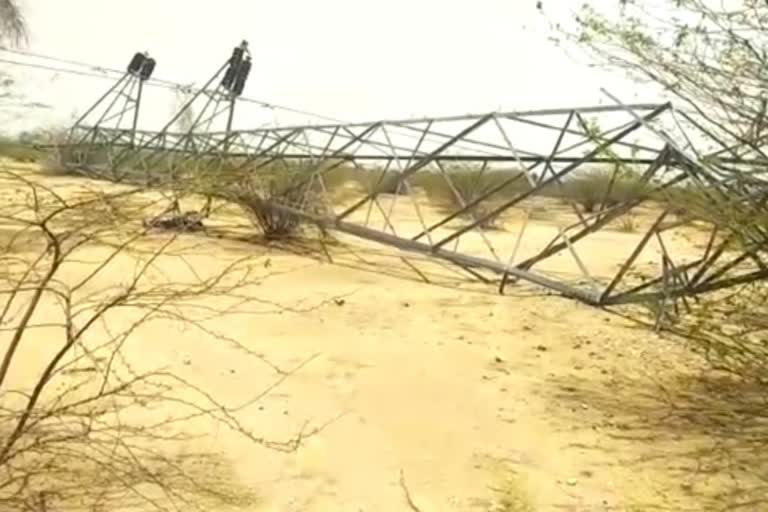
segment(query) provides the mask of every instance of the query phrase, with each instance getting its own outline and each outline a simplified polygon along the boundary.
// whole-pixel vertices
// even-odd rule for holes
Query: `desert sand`
[[[303,430],[320,429],[291,454],[272,450],[202,419],[188,423],[202,435],[194,447],[220,455],[231,471],[226,476],[233,489],[246,489],[257,497],[244,508],[249,512],[376,511],[555,511],[706,510],[707,499],[730,481],[714,472],[711,479],[695,479],[695,471],[702,466],[699,448],[709,444],[707,436],[692,429],[681,433],[665,421],[672,386],[684,386],[694,396],[697,361],[679,342],[656,334],[625,315],[633,310],[603,311],[520,282],[508,288],[505,296],[450,265],[342,236],[324,252],[315,247],[300,255],[295,247],[200,234],[183,235],[174,245],[195,268],[214,272],[231,259],[250,254],[260,259],[264,278],[248,292],[265,301],[261,312],[232,315],[205,324],[243,347],[239,347],[170,320],[153,322],[134,332],[124,354],[136,371],[164,368],[194,383],[229,407],[246,403],[279,378],[259,356],[284,369],[302,366],[263,397],[236,413],[242,426],[267,439],[284,440]],[[583,250],[602,265],[597,272],[608,276],[630,247],[625,238],[641,235],[605,231]],[[44,332],[36,331],[23,347],[16,383],[35,377],[40,355],[49,349]],[[158,260],[162,278],[173,280],[187,274],[177,257]],[[130,275],[136,264],[128,256],[114,262],[108,276]],[[57,191],[77,186],[78,181],[56,178]],[[532,226],[546,238],[552,231],[546,222]],[[141,243],[161,244],[164,234]],[[227,298],[204,297],[205,304]],[[102,258],[95,248],[90,260]]]

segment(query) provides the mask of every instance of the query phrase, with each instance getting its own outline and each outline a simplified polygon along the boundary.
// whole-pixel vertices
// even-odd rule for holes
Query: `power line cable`
[[[103,74],[91,73],[37,64],[0,59],[0,61],[5,63],[79,75],[103,78],[109,78],[106,73],[124,74],[125,71],[113,68],[91,64],[80,61],[55,57],[38,53],[0,47],[0,51],[66,64],[84,67]],[[287,111],[328,121],[344,123],[345,121],[305,110],[290,107],[252,98],[240,97],[241,101],[260,105],[261,107]],[[189,90],[191,92],[199,92],[194,86],[157,78],[151,78],[147,81],[153,85],[171,89]]]
[[[8,64],[47,70],[49,71],[66,73],[89,77],[113,79],[111,77],[100,74],[91,73],[75,70],[50,66],[46,65],[23,62],[0,58],[0,63]]]
[[[57,72],[104,79],[115,79],[107,73],[124,75],[126,71],[108,67],[91,64],[76,60],[63,58],[0,46],[0,51],[29,57],[47,60],[64,64],[86,67],[99,73],[86,72],[40,64],[29,63],[0,59],[4,63],[41,69]],[[349,122],[317,113],[242,96],[237,99],[243,102],[255,104],[273,111],[278,110],[294,113],[333,123],[345,124]],[[148,85],[172,90],[196,93],[202,91],[191,84],[185,84],[157,78],[151,78],[146,81]],[[414,134],[404,129],[392,127],[394,132],[398,132],[402,136],[414,140],[418,139],[419,135]],[[435,139],[429,135],[425,140],[443,142],[443,139]],[[276,126],[277,119],[273,118]]]

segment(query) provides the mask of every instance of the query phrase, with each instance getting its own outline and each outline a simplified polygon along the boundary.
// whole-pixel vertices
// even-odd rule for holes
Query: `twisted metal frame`
[[[682,247],[672,234],[687,229],[685,220],[675,218],[674,205],[656,205],[653,221],[644,234],[622,235],[628,252],[611,275],[603,275],[593,265],[608,257],[588,248],[588,242],[622,218],[677,186],[688,184],[711,195],[713,201],[728,197],[756,216],[765,214],[768,189],[762,177],[767,164],[757,148],[729,147],[668,103],[625,105],[605,91],[615,105],[443,117],[275,127],[250,130],[232,129],[237,95],[222,80],[233,65],[230,58],[159,132],[137,130],[136,119],[128,127],[108,121],[121,117],[106,113],[91,125],[85,116],[72,127],[69,143],[77,148],[78,157],[64,163],[91,175],[115,180],[139,173],[160,182],[173,180],[178,170],[207,172],[211,175],[235,171],[254,177],[301,164],[304,183],[325,196],[329,208],[319,212],[305,204],[264,197],[272,208],[331,229],[402,250],[421,253],[452,262],[483,282],[496,283],[501,293],[511,281],[524,280],[595,306],[648,302],[688,306],[685,298],[768,277],[761,254],[768,240],[760,225],[723,235],[714,223],[708,222],[706,243],[693,258],[690,247]],[[566,207],[557,204],[551,196],[586,168],[609,168],[613,175],[598,210],[587,213],[564,195],[555,194]],[[460,192],[453,167],[460,164],[473,170],[477,183],[493,171],[515,169],[470,198]],[[648,193],[609,205],[608,192],[625,168],[632,167]],[[419,176],[439,181],[453,196],[452,206],[435,217],[431,203],[420,196]],[[573,222],[546,226],[551,235],[545,244],[541,236],[529,236],[533,216],[542,209],[569,210]],[[337,180],[351,172],[377,176],[363,188],[348,187],[346,200],[340,204],[330,189]],[[516,217],[515,232],[499,233],[488,229],[488,221],[502,217]],[[188,108],[198,112],[194,125],[184,132],[172,131],[173,124]],[[695,149],[694,139],[718,146],[704,156]],[[129,74],[111,88],[111,92],[131,81]],[[393,175],[397,177],[394,192],[384,177]],[[96,152],[103,154],[97,163],[88,156]],[[131,101],[138,114],[140,94]],[[742,237],[742,243],[734,245],[735,236]],[[648,268],[649,254],[655,262]]]

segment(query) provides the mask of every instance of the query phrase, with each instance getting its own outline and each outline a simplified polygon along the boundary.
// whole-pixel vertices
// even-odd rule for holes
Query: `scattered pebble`
[[[539,345],[535,347],[535,349],[541,352],[547,351],[548,350],[546,346],[542,345]]]
[[[569,478],[566,482],[567,485],[569,486],[573,486],[577,485],[578,481],[577,479],[573,478]]]

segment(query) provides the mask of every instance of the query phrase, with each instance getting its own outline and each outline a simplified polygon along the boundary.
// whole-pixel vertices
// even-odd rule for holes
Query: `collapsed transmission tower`
[[[762,260],[768,235],[760,224],[744,224],[744,219],[766,219],[766,160],[724,144],[689,118],[685,128],[672,104],[624,104],[612,96],[615,105],[443,117],[234,130],[232,122],[237,99],[242,93],[252,64],[244,41],[205,85],[157,133],[137,129],[135,115],[132,127],[106,126],[105,118],[87,125],[84,117],[73,127],[70,141],[84,157],[67,165],[101,177],[149,175],[166,184],[183,172],[213,172],[242,179],[273,179],[280,173],[300,169],[300,179],[291,181],[289,188],[303,192],[299,202],[293,193],[260,198],[271,209],[356,237],[449,261],[478,280],[497,285],[502,293],[511,281],[527,281],[593,305],[650,302],[684,304],[689,297],[768,277],[768,264]],[[600,169],[607,178],[602,195],[587,208],[568,192],[585,172]],[[726,229],[707,212],[725,202],[738,207],[741,216]],[[682,191],[692,191],[705,202],[693,214],[676,204]],[[182,132],[171,129],[182,114],[202,102],[192,126]],[[152,71],[132,62],[127,76],[145,80]],[[721,146],[704,157],[695,150],[694,139]],[[640,193],[616,194],[629,174]],[[323,196],[324,208],[318,209],[306,200],[310,191]],[[430,195],[443,190],[438,207]],[[621,226],[635,218],[638,226]],[[224,113],[226,121],[213,126]]]
[[[151,77],[157,62],[146,53],[137,52],[131,60],[125,72],[74,124],[69,130],[67,143],[70,147],[85,149],[85,152],[76,152],[71,155],[72,163],[87,166],[98,160],[98,156],[112,166],[112,152],[108,150],[116,144],[134,147],[144,83]],[[118,139],[104,138],[107,133],[101,129],[109,126],[109,136],[118,136]]]

